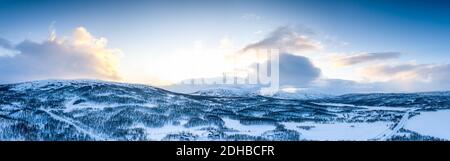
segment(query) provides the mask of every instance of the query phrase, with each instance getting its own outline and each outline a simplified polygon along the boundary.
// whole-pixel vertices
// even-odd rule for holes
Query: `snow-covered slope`
[[[220,87],[218,88],[213,88],[203,89],[196,92],[192,93],[192,95],[209,96],[220,97],[246,97],[255,96],[259,95],[258,89],[252,88],[245,88],[231,87],[225,88],[227,87]]]
[[[238,90],[225,90],[211,93],[181,94],[145,85],[119,83],[91,80],[47,80],[13,84],[0,85],[0,140],[433,140],[448,139],[446,134],[437,134],[429,131],[439,132],[446,131],[435,128],[446,128],[448,123],[444,121],[428,121],[434,118],[424,115],[426,121],[444,126],[435,125],[432,130],[418,125],[415,119],[424,120],[420,116],[424,113],[440,112],[444,109],[450,109],[449,94],[445,92],[406,94],[356,94],[333,97],[323,97],[311,99],[280,99],[275,97],[261,96]],[[231,97],[237,93],[239,97]]]
[[[280,91],[271,96],[271,97],[283,99],[297,99],[306,100],[321,99],[333,97],[332,95],[325,94],[321,93],[307,92],[292,92]]]
[[[191,94],[194,95],[208,96],[221,97],[246,97],[259,96],[257,95],[281,99],[296,99],[301,100],[320,99],[334,97],[331,95],[316,92],[302,91],[292,91],[280,90],[272,95],[267,95],[261,94],[260,89],[261,91],[261,87],[247,87],[241,86],[243,87],[224,87],[210,88],[199,90]]]

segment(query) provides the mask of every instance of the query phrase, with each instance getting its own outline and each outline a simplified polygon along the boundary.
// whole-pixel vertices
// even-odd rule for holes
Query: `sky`
[[[9,83],[45,79],[97,79],[146,84],[160,86],[170,85],[191,78],[210,78],[220,76],[231,69],[230,61],[234,62],[248,49],[278,48],[282,52],[280,59],[282,85],[303,88],[320,88],[325,91],[360,92],[432,91],[439,90],[450,90],[450,1],[438,0],[423,1],[407,0],[335,0],[300,0],[296,1],[280,0],[241,0],[237,1],[177,0],[163,1],[141,0],[85,0],[69,1],[47,0],[0,0],[0,83]],[[255,57],[248,57],[241,66],[246,66],[256,62]]]

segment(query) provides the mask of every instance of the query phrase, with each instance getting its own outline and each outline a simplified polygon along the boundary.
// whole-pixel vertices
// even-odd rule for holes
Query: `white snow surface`
[[[244,125],[240,123],[240,121],[227,118],[223,118],[221,119],[225,122],[225,126],[233,129],[234,130],[238,130],[235,132],[229,132],[227,133],[234,134],[244,134],[254,136],[261,136],[264,132],[276,129],[274,125]]]
[[[329,123],[325,124],[312,122],[304,122],[300,123],[292,122],[284,122],[285,127],[291,130],[295,130],[301,133],[301,139],[310,140],[329,141],[352,140],[361,141],[374,139],[379,133],[381,133],[387,129],[392,125],[392,122],[385,122],[363,123],[348,123],[344,122],[336,123]],[[305,127],[311,128],[306,130]]]
[[[406,123],[405,128],[416,132],[420,134],[425,135],[436,137],[443,139],[450,140],[450,110],[438,110],[440,111],[421,112],[420,115],[412,117],[412,118]]]

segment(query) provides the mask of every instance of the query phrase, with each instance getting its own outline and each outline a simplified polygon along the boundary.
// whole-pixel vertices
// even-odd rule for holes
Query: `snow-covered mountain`
[[[316,99],[329,98],[334,96],[317,92],[303,91],[298,91],[280,90],[272,95],[267,95],[260,93],[261,87],[248,87],[242,86],[240,87],[224,87],[208,88],[199,90],[193,93],[190,94],[195,95],[206,96],[223,97],[246,97],[263,96],[281,99],[292,99],[307,100]]]
[[[449,129],[450,121],[450,92],[395,94],[352,94],[333,97],[315,97],[311,99],[283,99],[242,92],[238,97],[229,97],[241,91],[213,91],[213,96],[209,93],[182,94],[144,85],[119,83],[90,80],[50,80],[0,85],[0,140],[437,140],[450,139]]]
[[[322,93],[312,92],[292,92],[280,91],[278,92],[277,92],[273,95],[271,97],[282,99],[295,99],[306,100],[321,99],[330,98],[334,96],[332,95]]]
[[[247,88],[229,87],[221,87],[217,88],[211,88],[199,90],[193,93],[190,94],[195,95],[206,96],[223,97],[248,97],[255,96],[259,95],[259,88]]]

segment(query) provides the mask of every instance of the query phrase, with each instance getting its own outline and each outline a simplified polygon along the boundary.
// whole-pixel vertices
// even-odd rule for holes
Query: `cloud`
[[[313,65],[313,64],[307,57],[294,55],[289,53],[281,53],[279,59],[279,80],[281,86],[290,86],[303,87],[308,86],[311,82],[315,80],[321,76],[321,70]],[[264,66],[270,66],[267,61],[259,65]]]
[[[280,54],[280,84],[283,85],[306,85],[320,76],[321,72],[321,70],[313,65],[311,61],[306,57],[301,56],[297,56],[290,54]]]
[[[242,18],[245,20],[260,20],[261,18],[262,17],[256,14],[250,13],[246,13],[242,15]]]
[[[275,49],[279,50],[279,80],[281,86],[286,86],[305,87],[310,85],[315,80],[321,76],[321,70],[315,66],[308,57],[298,55],[296,54],[308,51],[313,51],[322,49],[323,47],[321,43],[310,38],[306,35],[315,35],[314,31],[306,27],[300,26],[293,27],[291,26],[282,26],[269,33],[266,37],[259,41],[248,45],[241,50],[247,54],[243,55],[248,55],[253,52],[246,52],[248,51],[260,49],[264,51],[268,49]],[[261,62],[260,66],[270,66],[268,61],[266,60]],[[254,61],[264,59],[260,57],[256,56],[257,57],[250,59]],[[249,67],[255,68],[255,63]],[[260,52],[256,52],[257,55],[261,53]]]
[[[360,72],[368,81],[356,81],[341,79],[332,79],[320,77],[315,79],[306,86],[307,91],[339,95],[349,93],[363,93],[386,92],[414,92],[437,91],[443,91],[450,90],[450,64],[399,64],[395,65],[381,64],[383,65],[370,66],[362,69]]]
[[[10,45],[9,49],[18,51],[18,54],[10,57],[0,57],[0,82],[13,82],[40,79],[68,79],[83,78],[100,79],[115,80],[119,79],[119,75],[117,71],[117,66],[121,52],[119,49],[113,49],[107,48],[107,40],[104,38],[95,38],[83,27],[76,28],[72,36],[66,39],[60,39],[53,34],[51,39],[40,42],[35,42],[26,40],[16,45]],[[8,47],[4,40],[0,39],[0,42],[3,48]]]
[[[280,66],[279,71],[279,81],[281,88],[290,87],[308,88],[312,86],[316,80],[320,79],[321,74],[321,70],[313,65],[310,60],[306,57],[302,56],[293,55],[289,53],[280,54],[279,61]],[[231,77],[224,78],[223,76],[216,77],[202,78],[187,79],[182,81],[182,84],[174,84],[169,86],[165,86],[166,89],[173,91],[185,93],[190,93],[195,92],[201,90],[215,88],[237,88],[251,90],[257,90],[268,85],[261,82],[259,82],[263,84],[253,84],[257,82],[250,83],[247,77],[239,77],[239,76],[234,79],[234,75],[230,75]],[[255,76],[257,71],[257,64],[255,63],[247,66],[249,70],[245,70],[250,77],[250,75]],[[268,71],[270,71],[270,66],[268,60],[259,64],[259,68],[265,67],[269,67]],[[228,84],[224,84],[226,80]],[[190,84],[194,82],[194,85]]]
[[[379,52],[377,53],[365,53],[347,56],[335,57],[333,61],[335,65],[340,66],[349,66],[363,63],[377,61],[384,60],[395,59],[401,56],[401,53],[397,52]]]
[[[231,39],[227,37],[224,37],[220,40],[219,44],[219,48],[222,49],[229,49],[233,48],[233,43]]]
[[[0,39],[0,47],[7,49],[12,49],[13,48],[11,44],[8,40],[1,38]]]
[[[334,79],[320,78],[313,82],[313,84],[307,89],[310,91],[321,93],[337,95],[345,94],[350,93],[365,93],[378,92],[383,91],[379,84],[377,83],[362,83],[350,80],[338,79]]]
[[[306,28],[295,28],[288,26],[282,26],[273,31],[265,38],[255,43],[250,44],[244,47],[243,51],[254,49],[278,49],[282,52],[301,53],[301,52],[319,50],[323,48],[321,43],[313,40],[306,35],[313,33],[312,31]]]
[[[0,58],[5,56],[9,56],[10,57],[15,55],[16,53],[17,55],[17,51],[14,50],[13,46],[8,40],[1,38],[0,39]]]
[[[369,80],[384,82],[391,85],[390,87],[397,88],[404,91],[423,91],[446,90],[450,90],[450,64],[408,64],[388,65],[384,65],[380,65],[364,68],[360,73]]]
[[[426,79],[428,74],[427,75],[426,71],[432,71],[433,66],[432,65],[422,64],[408,64],[390,65],[384,64],[382,65],[370,66],[362,69],[360,73],[365,77],[374,80],[372,79],[381,80],[408,80],[413,79],[418,80],[422,80]]]

